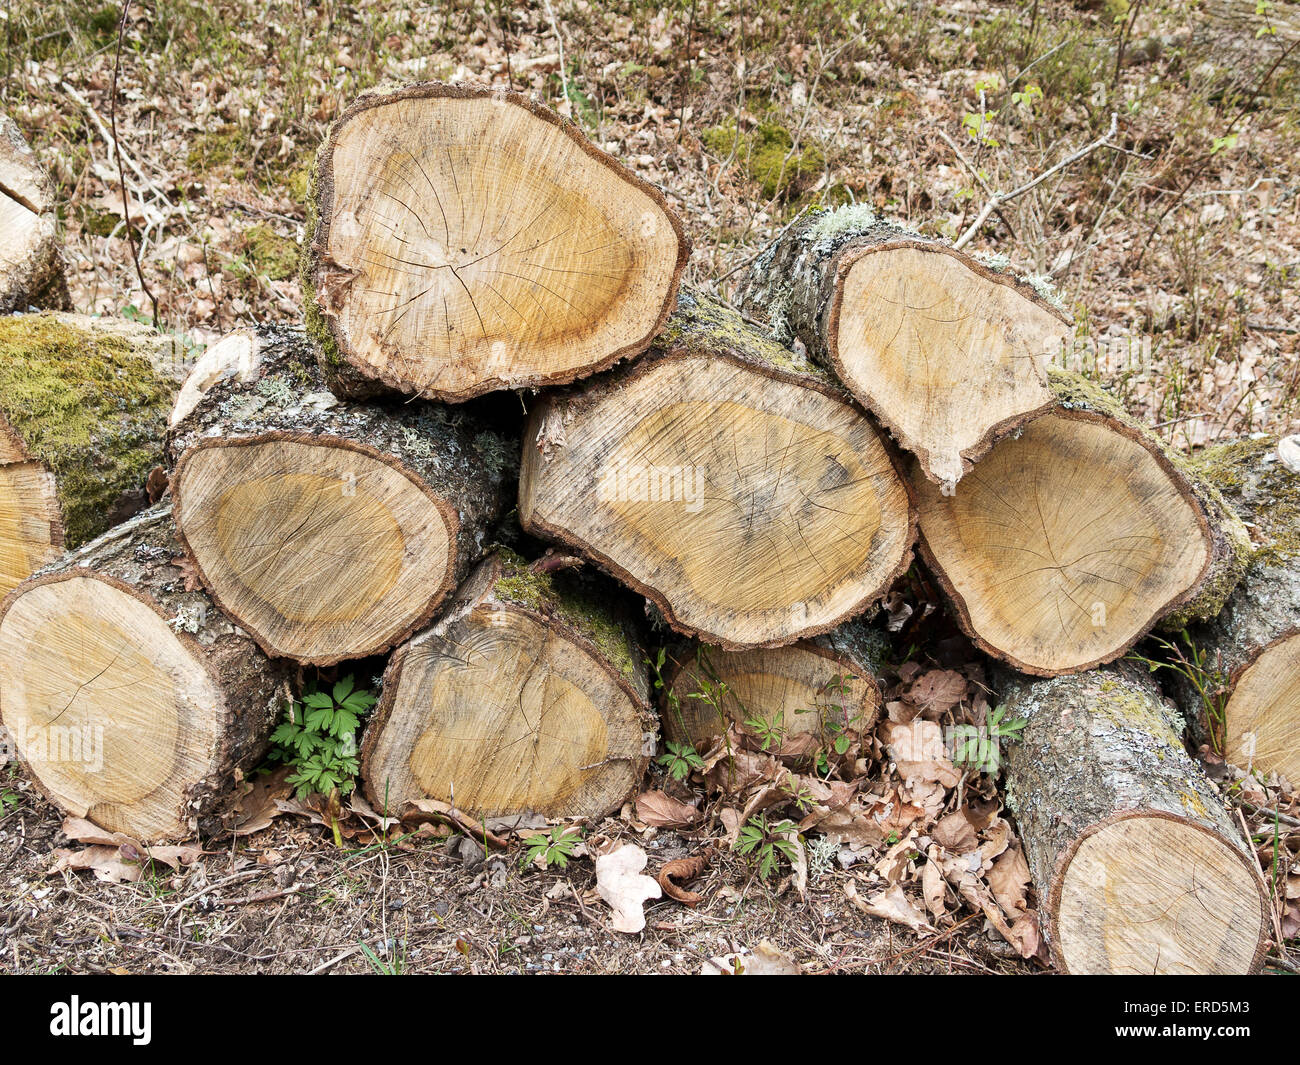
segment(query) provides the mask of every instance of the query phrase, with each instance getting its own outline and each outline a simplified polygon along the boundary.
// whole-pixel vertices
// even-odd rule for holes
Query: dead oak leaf
[[[656,878],[665,895],[689,907],[694,907],[704,900],[704,896],[680,886],[700,877],[708,867],[711,857],[711,851],[706,849],[695,855],[685,858],[669,861],[662,866]]]
[[[635,844],[626,844],[609,853],[598,856],[595,861],[597,890],[600,896],[610,907],[613,912],[611,923],[613,930],[633,934],[641,932],[645,926],[644,904],[647,900],[662,897],[662,889],[657,881],[641,873],[648,861],[645,851]]]
[[[635,801],[637,818],[646,825],[671,828],[686,827],[699,818],[699,811],[694,807],[671,797],[661,790],[653,790],[640,794]]]

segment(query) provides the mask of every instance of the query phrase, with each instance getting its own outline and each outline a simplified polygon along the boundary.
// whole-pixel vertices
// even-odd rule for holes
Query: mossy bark
[[[1185,491],[1205,517],[1211,540],[1210,561],[1204,577],[1197,589],[1172,611],[1158,621],[1156,628],[1175,633],[1191,623],[1212,619],[1220,613],[1245,572],[1253,554],[1249,531],[1232,504],[1200,465],[1164,442],[1152,431],[1127,412],[1121,403],[1096,382],[1075,373],[1054,368],[1049,371],[1049,383],[1061,407],[1068,410],[1083,410],[1108,418],[1157,449],[1173,468]]]
[[[175,810],[176,828],[144,841],[217,833],[229,827],[227,803],[239,774],[251,773],[266,753],[269,735],[291,697],[290,664],[268,659],[248,634],[230,621],[197,585],[177,538],[170,505],[160,504],[138,515],[45,568],[15,590],[0,607],[0,617],[33,588],[86,576],[118,588],[145,604],[163,620],[211,680],[220,700],[218,706],[178,707],[177,711],[217,716],[215,748],[192,753],[193,760],[179,760],[174,769],[184,787],[181,805]],[[60,618],[50,617],[49,639],[58,640]],[[118,810],[122,830],[130,832],[130,810]],[[96,820],[96,810],[72,812]],[[153,737],[139,737],[142,744],[153,742]],[[129,689],[120,698],[130,701]]]
[[[1254,886],[1259,872],[1221,798],[1182,745],[1182,719],[1163,697],[1155,680],[1143,667],[1124,664],[1039,681],[1006,672],[994,679],[1001,691],[1005,720],[1025,719],[1023,730],[1005,753],[1007,805],[1014,815],[1045,918],[1045,931],[1058,965],[1064,969],[1059,921],[1061,883],[1065,869],[1083,839],[1117,819],[1137,814],[1167,817],[1208,831],[1241,858],[1240,867],[1230,866],[1230,873]],[[1134,855],[1158,877],[1168,854]],[[1098,891],[1097,905],[1123,908],[1125,898],[1104,899]]]
[[[1186,632],[1191,647],[1184,652],[1194,663],[1163,673],[1192,730],[1194,742],[1220,754],[1226,750],[1224,710],[1244,669],[1269,647],[1300,632],[1300,475],[1279,459],[1277,437],[1263,437],[1226,443],[1205,449],[1188,460],[1188,466],[1219,492],[1249,525],[1255,537],[1244,575],[1215,617],[1190,626]],[[1152,656],[1163,655],[1162,647],[1151,651]]]
[[[0,462],[39,462],[55,479],[62,524],[52,540],[59,546],[76,547],[146,506],[145,483],[152,468],[164,464],[163,440],[169,412],[185,370],[177,341],[132,323],[47,313],[0,318]]]
[[[485,816],[506,816],[534,809],[549,816],[601,817],[635,794],[645,770],[657,727],[650,705],[651,695],[642,624],[598,577],[578,571],[549,572],[506,549],[490,554],[461,586],[437,621],[395,651],[384,675],[382,698],[367,728],[362,751],[362,773],[371,802],[391,808],[426,796],[443,800]],[[566,759],[570,749],[583,755]]]

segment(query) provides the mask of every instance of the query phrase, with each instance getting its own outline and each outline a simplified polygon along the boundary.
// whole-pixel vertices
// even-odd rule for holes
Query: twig
[[[937,134],[947,143],[959,160],[991,197],[996,197],[996,192],[991,188],[981,172],[968,160],[955,141],[943,129],[936,129]],[[1013,240],[1017,239],[1015,230],[999,207],[994,211],[1011,234]]]
[[[992,213],[1006,203],[1029,191],[1050,177],[1102,147],[1116,147],[1108,143],[1117,133],[1117,115],[1112,113],[1110,126],[1106,134],[1079,149],[1036,177],[1007,193],[996,193],[987,201],[976,218],[961,236],[953,243],[953,248],[958,250],[965,246],[976,234]]]
[[[151,302],[154,329],[159,327],[159,315],[157,301],[145,280],[140,261],[135,235],[130,217],[129,198],[126,183],[125,166],[116,127],[117,87],[124,39],[131,0],[124,0],[119,22],[114,64],[110,92],[110,127],[115,149],[126,231],[132,258],[141,288]]]
[[[557,42],[562,93],[564,103],[572,110],[572,102],[568,91],[566,64],[563,40],[555,14],[550,0],[545,0],[545,7],[548,19]]]

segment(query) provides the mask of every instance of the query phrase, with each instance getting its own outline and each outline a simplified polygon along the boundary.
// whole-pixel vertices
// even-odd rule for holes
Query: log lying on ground
[[[1292,437],[1280,443],[1274,438],[1248,439],[1207,449],[1192,460],[1205,478],[1218,487],[1249,524],[1258,543],[1247,572],[1221,612],[1209,622],[1191,627],[1188,634],[1198,653],[1185,669],[1165,674],[1199,744],[1205,744],[1238,767],[1278,773],[1294,783],[1300,783],[1300,438]]]
[[[13,591],[0,608],[0,719],[33,779],[53,802],[66,812],[148,843],[179,839],[220,828],[223,803],[240,771],[252,770],[264,754],[270,730],[289,698],[286,670],[269,660],[196,589],[175,536],[169,508],[163,505],[141,514],[40,572]]]
[[[577,575],[540,573],[516,555],[503,552],[488,557],[463,585],[445,616],[396,651],[384,675],[383,695],[365,735],[362,768],[367,794],[376,809],[398,810],[404,802],[432,797],[484,817],[533,811],[555,817],[602,817],[633,795],[647,763],[647,733],[654,733],[645,656],[631,618],[616,611],[607,590],[593,591]]]
[[[1030,422],[1018,435],[998,443],[949,495],[917,477],[921,553],[951,600],[959,624],[983,650],[1025,672],[1048,676],[1085,670],[1119,657],[1160,620],[1173,617],[1175,625],[1217,613],[1244,570],[1250,547],[1245,527],[1218,492],[1132,422],[1102,390],[1068,375],[1052,373],[1053,385],[1065,405]]]
[[[1031,683],[1021,677],[1004,688],[1005,719],[1028,718],[1022,737],[1006,754],[1007,802],[1015,816],[1045,917],[1045,933],[1057,967],[1069,973],[1248,973],[1260,967],[1270,927],[1267,897],[1256,862],[1199,766],[1187,754],[1175,729],[1182,724],[1145,669],[1112,668]]]
[[[831,368],[848,389],[888,427],[899,444],[914,454],[925,477],[950,489],[995,440],[1054,402],[1047,380],[1047,361],[1069,335],[1066,317],[1030,285],[941,243],[881,222],[864,205],[811,216],[781,237],[752,267],[741,295],[741,308],[752,317],[767,321],[780,340],[801,343],[815,360]]]
[[[62,309],[68,307],[68,296],[54,216],[54,186],[15,124],[6,115],[0,114],[0,314],[32,307]]]
[[[361,98],[339,120],[319,153],[316,172],[316,220],[304,272],[309,324],[320,337],[329,384],[342,395],[358,398],[388,389],[454,402],[499,389],[569,382],[644,350],[669,313],[690,246],[661,193],[591,145],[576,127],[523,95],[479,88],[427,84]]]
[[[728,649],[781,645],[825,631],[866,609],[908,565],[913,528],[908,492],[879,433],[827,377],[794,362],[788,351],[764,339],[727,308],[686,295],[649,355],[585,388],[546,394],[532,411],[525,436],[518,514],[527,532],[567,543],[652,600],[674,629]]]
[[[0,594],[4,594],[68,547],[76,547],[147,505],[145,488],[150,471],[163,463],[166,420],[183,370],[172,340],[133,323],[51,313],[0,318]]]
[[[251,381],[261,361],[259,332],[255,329],[241,328],[227,334],[206,349],[186,376],[177,395],[168,419],[168,427],[173,429],[197,407],[203,398],[217,383],[234,378],[242,382]]]
[[[850,733],[862,736],[873,729],[881,708],[881,693],[877,675],[888,642],[880,629],[855,619],[828,633],[784,647],[730,652],[684,640],[667,648],[661,669],[660,714],[665,739],[703,751],[714,744],[731,725],[747,733],[746,721],[763,721],[780,729],[780,746],[793,753],[809,753],[832,746],[836,737]],[[700,698],[716,694],[723,684],[727,693],[720,698]]]
[[[192,412],[171,431],[170,446],[177,463],[171,483],[179,535],[212,598],[254,636],[267,653],[321,666],[378,653],[400,642],[425,623],[486,548],[488,531],[503,511],[518,444],[484,428],[463,411],[451,414],[422,402],[385,407],[342,403],[324,387],[305,336],[292,330],[264,326],[259,334],[254,368],[216,381]]]

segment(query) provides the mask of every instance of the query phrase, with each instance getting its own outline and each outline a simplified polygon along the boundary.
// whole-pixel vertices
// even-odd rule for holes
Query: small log
[[[21,132],[8,116],[0,113],[0,315],[35,308],[66,309],[69,304],[62,257],[57,235],[54,212],[55,190],[49,176],[27,144]]]
[[[296,330],[262,327],[248,369],[220,378],[172,431],[168,440],[177,465],[171,482],[179,536],[214,600],[271,654],[321,666],[383,652],[422,627],[486,549],[488,532],[502,514],[517,447],[461,411],[453,415],[426,403],[402,403],[387,407],[343,403],[327,390],[315,363],[313,346]]]
[[[487,558],[463,585],[445,616],[395,651],[383,678],[382,696],[364,737],[362,771],[367,794],[376,809],[398,810],[407,801],[433,797],[480,816],[506,816],[532,810],[550,817],[601,817],[634,795],[646,766],[649,737],[654,731],[644,650],[631,617],[618,611],[606,588],[593,591],[577,574],[541,572],[511,552],[500,552]]]
[[[1280,774],[1294,784],[1300,782],[1300,437],[1280,441],[1272,437],[1237,441],[1206,449],[1192,460],[1205,479],[1218,486],[1250,526],[1256,545],[1249,568],[1221,612],[1208,622],[1191,627],[1187,635],[1198,653],[1180,670],[1164,674],[1172,680],[1171,689],[1193,729],[1194,738],[1238,767]]]
[[[163,435],[182,367],[174,341],[138,324],[47,313],[0,318],[0,594],[6,593],[65,549],[80,545],[147,506],[145,487],[150,471],[164,462]]]
[[[175,535],[169,507],[159,505],[55,563],[15,589],[0,606],[0,720],[35,783],[63,811],[150,844],[220,830],[224,802],[240,772],[250,771],[265,754],[268,734],[291,696],[286,669],[268,660],[249,637],[229,622],[195,584]]]
[[[881,435],[826,374],[797,361],[720,304],[684,295],[668,327],[647,356],[579,390],[545,394],[531,412],[521,473],[519,515],[526,532],[573,546],[652,601],[674,629],[730,650],[787,644],[826,631],[867,609],[908,566],[913,529],[909,492]]]
[[[703,751],[718,741],[729,727],[752,733],[745,721],[758,720],[780,727],[780,746],[790,753],[809,754],[832,746],[837,736],[850,734],[861,737],[872,732],[883,703],[877,673],[888,645],[882,630],[855,619],[829,632],[785,647],[729,652],[685,640],[666,648],[660,679],[659,706],[664,738]],[[718,701],[699,697],[717,691],[724,684],[727,693]]]
[[[1181,722],[1145,669],[1108,667],[1088,673],[1032,682],[1018,677],[1004,687],[1005,720],[1028,719],[1019,742],[1010,745],[1006,758],[1006,798],[1017,824],[1045,918],[1045,935],[1057,968],[1068,973],[1188,973],[1237,974],[1259,969],[1271,930],[1268,899],[1256,861],[1202,770],[1186,753],[1178,734]]]
[[[1244,571],[1250,541],[1243,523],[1211,485],[1130,418],[1098,387],[1055,371],[1051,380],[1062,407],[1032,420],[1018,435],[998,443],[948,497],[938,487],[917,477],[921,554],[950,599],[959,625],[982,649],[1020,671],[1045,676],[1084,671],[1120,657],[1159,621],[1181,627],[1189,618],[1215,615]]]
[[[574,125],[522,94],[473,87],[426,84],[360,98],[335,124],[319,153],[315,177],[313,234],[304,268],[308,325],[321,342],[328,383],[342,396],[360,398],[392,390],[455,403],[497,389],[567,383],[642,351],[667,319],[690,248],[680,223],[660,192],[590,144]]]
[[[780,341],[801,343],[811,357],[831,369],[855,397],[883,423],[902,447],[916,456],[922,475],[949,490],[995,441],[1054,403],[1047,379],[1047,362],[1069,335],[1068,318],[1030,284],[943,244],[881,221],[864,205],[813,214],[793,227],[753,264],[739,301],[745,314],[768,323]]]

